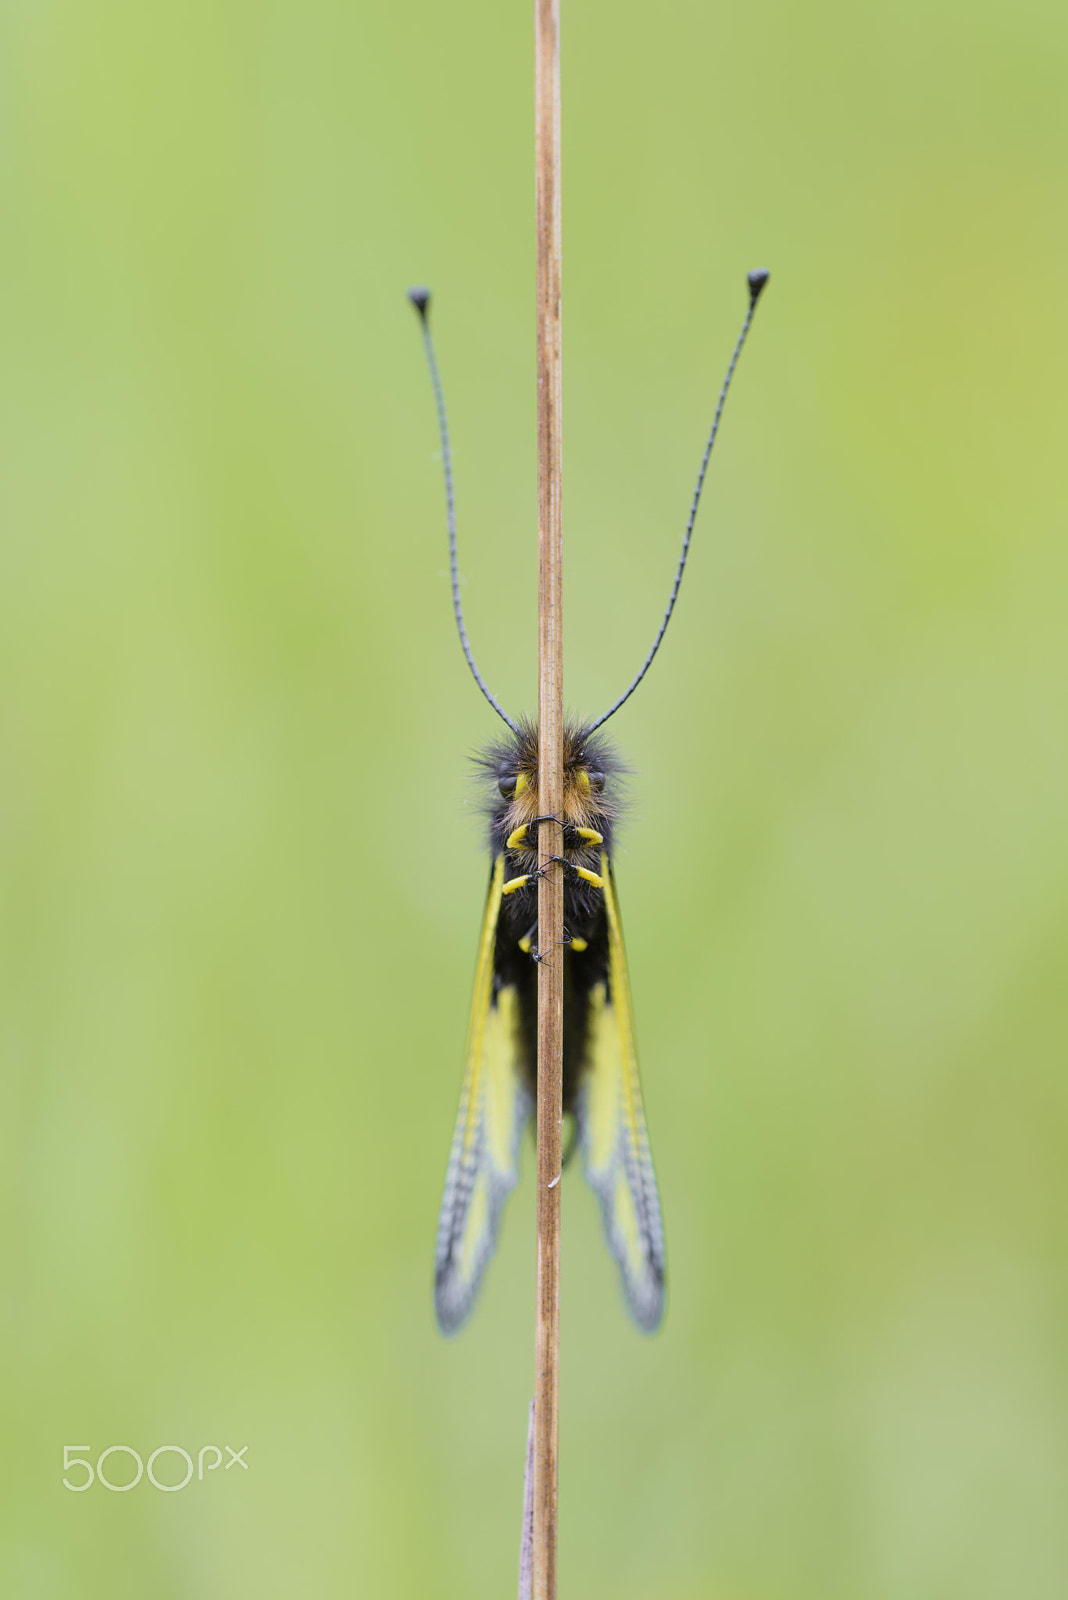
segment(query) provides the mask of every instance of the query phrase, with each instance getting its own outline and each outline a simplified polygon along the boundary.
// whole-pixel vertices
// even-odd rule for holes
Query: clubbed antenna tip
[[[770,276],[768,269],[752,269],[747,275],[751,303],[755,305]],[[416,291],[412,291],[413,297]]]
[[[431,296],[428,288],[421,286],[415,286],[408,289],[408,297],[422,319],[425,321]]]

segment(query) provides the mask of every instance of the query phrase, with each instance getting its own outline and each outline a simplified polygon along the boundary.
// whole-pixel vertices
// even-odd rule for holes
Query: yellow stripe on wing
[[[625,951],[612,871],[606,852],[601,855],[609,949],[608,982],[596,984],[590,993],[587,1066],[577,1105],[578,1136],[585,1155],[586,1178],[599,1197],[607,1244],[620,1267],[627,1304],[637,1324],[648,1332],[658,1327],[664,1308],[664,1244],[658,1192],[647,1134],[638,1068]]]
[[[483,1272],[493,1252],[504,1202],[518,1179],[518,1143],[531,1109],[531,1097],[521,1078],[517,1039],[518,1005],[515,988],[505,987],[494,993],[494,959],[504,877],[503,853],[494,863],[480,941],[465,1058],[465,1073],[441,1208],[435,1262],[435,1307],[440,1328],[448,1335],[458,1330],[471,1310]]]

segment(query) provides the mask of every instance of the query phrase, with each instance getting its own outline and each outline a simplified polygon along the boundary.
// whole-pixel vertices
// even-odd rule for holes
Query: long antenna
[[[599,727],[618,711],[634,692],[648,671],[658,651],[675,606],[688,556],[694,524],[712,450],[718,431],[726,399],[735,369],[751,325],[759,297],[769,277],[767,269],[754,269],[748,273],[749,301],[748,309],[725,376],[697,479],[670,598],[653,643],[641,668],[629,686],[604,714],[584,730],[588,733]]]
[[[457,548],[456,518],[451,453],[444,396],[431,333],[428,312],[431,292],[423,287],[414,287],[408,290],[408,297],[419,315],[425,353],[433,389],[437,412],[441,444],[446,496],[451,583],[454,614],[465,659],[478,687],[490,705],[516,735],[520,733],[519,726],[504,710],[483,679],[475,662],[466,631],[461,600]]]

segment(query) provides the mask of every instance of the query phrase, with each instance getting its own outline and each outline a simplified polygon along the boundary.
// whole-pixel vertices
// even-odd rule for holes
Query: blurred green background
[[[488,680],[513,711],[535,703],[532,34],[529,6],[10,0],[0,19],[3,233],[0,267],[3,1313],[1,1593],[24,1600],[514,1595],[526,1405],[532,1386],[533,1230],[529,1158],[473,1325],[446,1345],[430,1313],[431,1247],[455,1106],[486,864],[469,753],[499,730],[467,676],[450,619],[436,426],[407,284],[429,282],[454,431],[468,625]],[[612,727],[637,776],[618,870],[671,1268],[668,1320],[654,1341],[633,1333],[579,1173],[564,1186],[561,1594],[593,1600],[1061,1600],[1068,1591],[1065,691],[1068,15],[1050,2],[609,6],[563,2],[567,683],[575,711],[599,712],[641,661],[666,598],[700,450],[755,264],[773,273],[728,411],[676,620],[652,677]],[[62,1446],[249,1445],[247,1462],[175,1493],[63,1489]]]

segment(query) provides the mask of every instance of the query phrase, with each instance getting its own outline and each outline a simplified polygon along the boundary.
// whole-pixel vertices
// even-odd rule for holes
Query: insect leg
[[[597,889],[604,889],[605,879],[601,875],[583,867],[577,866],[562,856],[553,856],[539,869],[539,875],[543,874],[549,865],[555,862],[562,865],[565,875],[585,882]]]

